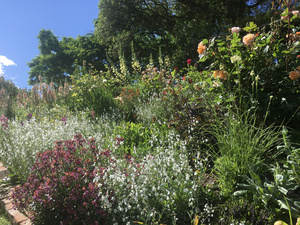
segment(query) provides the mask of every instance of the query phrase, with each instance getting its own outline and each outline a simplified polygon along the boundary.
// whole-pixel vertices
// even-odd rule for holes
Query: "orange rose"
[[[225,80],[227,79],[228,75],[229,74],[225,71],[221,70],[219,73],[219,78]]]
[[[198,45],[198,47],[197,51],[199,54],[200,55],[205,53],[207,47],[204,45],[203,44],[201,41]]]
[[[219,71],[220,70],[216,70],[217,71],[214,71],[213,75],[216,79],[218,77]]]
[[[297,80],[300,76],[300,72],[298,71],[291,71],[289,74],[289,78],[292,80]]]
[[[217,78],[219,77],[221,79],[226,80],[228,76],[228,72],[227,72],[223,70],[218,70],[214,71],[213,75],[216,79]]]

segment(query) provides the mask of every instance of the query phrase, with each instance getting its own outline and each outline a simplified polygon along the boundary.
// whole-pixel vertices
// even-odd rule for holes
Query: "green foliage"
[[[78,36],[76,39],[69,37],[63,37],[62,40],[58,40],[58,37],[54,35],[52,31],[42,29],[38,36],[40,54],[29,62],[28,65],[30,67],[28,84],[33,85],[39,81],[38,77],[41,75],[47,83],[53,82],[57,85],[59,85],[67,79],[69,79],[69,75],[73,74],[76,68],[80,67],[84,62],[90,63],[99,71],[104,69],[105,52],[103,47],[96,42],[93,35]]]
[[[118,108],[117,102],[114,98],[115,94],[113,89],[106,87],[107,80],[103,77],[97,75],[91,74],[84,74],[81,78],[73,79],[73,87],[69,96],[67,100],[67,104],[70,108],[70,109],[74,111],[79,110],[83,110],[87,108],[91,111],[94,111],[97,116],[101,115],[104,113],[109,113]]]
[[[211,40],[207,45],[207,50],[200,60],[199,66],[205,66],[203,62],[211,64],[204,70],[212,71],[215,78],[222,81],[223,92],[233,94],[234,98],[233,104],[237,104],[239,108],[257,107],[258,120],[263,121],[267,112],[268,116],[266,121],[268,125],[275,123],[279,125],[283,122],[295,128],[299,125],[298,114],[299,90],[299,79],[293,75],[297,74],[297,68],[299,59],[298,55],[300,50],[298,34],[299,26],[299,21],[295,19],[292,24],[287,24],[283,21],[272,22],[269,28],[263,26],[255,35],[253,32],[259,28],[252,22],[242,30],[252,33],[235,33],[223,39],[221,38]]]
[[[266,128],[261,124],[257,126],[255,119],[255,114],[250,114],[253,112],[246,112],[242,115],[234,114],[230,109],[227,116],[219,118],[215,118],[215,123],[212,127],[210,132],[216,139],[216,145],[211,147],[214,152],[215,162],[215,171],[218,177],[219,184],[221,189],[221,192],[226,195],[231,194],[235,189],[237,183],[241,182],[241,175],[248,175],[251,170],[256,172],[258,174],[262,174],[266,171],[268,163],[274,162],[282,152],[274,149],[277,145],[282,144],[281,134],[276,127],[268,127]]]
[[[289,175],[287,170],[281,170],[278,164],[277,167],[272,168],[273,173],[274,177],[273,176],[274,181],[270,181],[266,179],[262,180],[256,173],[250,170],[250,176],[244,176],[245,182],[238,184],[240,190],[235,192],[233,196],[242,196],[247,195],[248,198],[256,204],[260,204],[263,203],[266,208],[271,211],[276,215],[280,215],[286,213],[290,210],[291,214],[295,218],[299,217],[300,204],[298,200],[300,196],[294,196],[290,194],[293,191],[300,187],[292,182]]]
[[[0,76],[0,115],[6,115],[9,119],[13,119],[15,116],[15,114],[13,106],[13,101],[16,97],[18,93],[19,89],[16,87],[12,81],[8,81],[4,79],[4,76]]]
[[[149,126],[145,126],[145,125],[141,123],[125,122],[127,123],[122,123],[114,129],[115,140],[116,146],[116,150],[120,156],[125,153],[134,157],[140,159],[149,154],[155,154],[157,148],[165,147],[169,146],[168,137],[172,134],[172,130],[169,129],[165,124],[163,125],[153,124]],[[179,147],[178,143],[174,142],[173,145]]]
[[[99,3],[99,14],[95,24],[95,34],[101,44],[107,46],[111,57],[117,60],[118,55],[118,51],[121,45],[129,57],[132,42],[133,42],[137,57],[141,60],[142,64],[146,65],[150,52],[155,53],[154,57],[158,56],[158,47],[160,46],[164,55],[169,55],[176,66],[181,67],[185,66],[186,59],[190,58],[194,59],[195,52],[193,49],[201,38],[205,38],[226,32],[228,24],[245,24],[245,16],[255,19],[264,21],[265,17],[270,18],[270,14],[266,13],[270,8],[270,0],[264,0],[257,2],[238,0],[193,0],[189,1],[175,0],[152,0],[148,1],[138,0],[117,0],[113,1],[107,0],[101,0]]]
[[[222,207],[219,207],[222,209],[218,213],[219,224],[225,225],[230,224],[235,224],[256,225],[260,225],[271,224],[271,223],[274,219],[273,217],[272,219],[272,214],[266,209],[265,208],[256,206],[254,203],[245,199],[241,200],[233,199],[231,198],[230,200],[226,202],[226,206]]]

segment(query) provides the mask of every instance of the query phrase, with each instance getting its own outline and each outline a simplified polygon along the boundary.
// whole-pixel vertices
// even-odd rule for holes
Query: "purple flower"
[[[27,116],[27,120],[30,121],[32,117],[32,113],[29,113]]]

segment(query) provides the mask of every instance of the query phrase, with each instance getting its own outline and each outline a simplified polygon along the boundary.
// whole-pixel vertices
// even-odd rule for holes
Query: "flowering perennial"
[[[237,33],[238,34],[241,30],[241,28],[239,27],[232,27],[231,30],[232,33]]]
[[[298,71],[291,71],[289,74],[289,78],[292,80],[298,80],[296,79],[300,78],[300,72]]]
[[[201,41],[198,45],[198,47],[197,51],[199,54],[200,55],[204,54],[206,52],[206,48],[207,48]]]
[[[32,168],[32,173],[28,178],[27,182],[23,186],[17,187],[13,190],[12,197],[14,206],[19,209],[28,209],[32,212],[31,219],[38,223],[41,218],[43,221],[48,218],[56,224],[91,224],[104,224],[107,213],[106,210],[107,205],[103,203],[103,199],[113,204],[112,200],[113,192],[105,187],[101,174],[105,169],[101,165],[97,171],[103,171],[100,173],[97,172],[98,180],[97,184],[93,182],[95,175],[95,171],[93,165],[93,160],[96,156],[107,158],[106,152],[100,152],[96,150],[95,143],[95,139],[89,140],[87,149],[85,146],[86,141],[79,134],[74,136],[74,140],[62,141],[57,141],[54,150],[38,153],[36,158],[36,162]],[[99,189],[101,182],[101,191]]]
[[[254,40],[255,39],[255,35],[253,34],[247,34],[247,35],[243,37],[243,43],[248,46],[250,46]]]
[[[228,72],[227,72],[223,70],[217,70],[215,71],[214,71],[213,75],[215,78],[219,78],[223,80],[226,80],[228,76]]]

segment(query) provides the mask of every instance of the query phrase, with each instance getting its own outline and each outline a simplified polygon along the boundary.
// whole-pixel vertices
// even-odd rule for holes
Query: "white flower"
[[[232,27],[231,29],[232,33],[239,33],[241,30],[241,28],[239,27]]]
[[[240,56],[236,55],[235,55],[230,58],[232,63],[234,64],[237,63],[241,62],[242,58]]]

